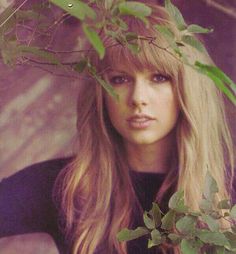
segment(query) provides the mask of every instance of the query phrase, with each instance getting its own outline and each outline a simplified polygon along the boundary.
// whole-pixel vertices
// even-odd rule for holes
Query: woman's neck
[[[165,139],[166,140],[160,141],[156,144],[142,145],[138,145],[130,143],[126,143],[125,145],[127,154],[127,157],[130,167],[134,170],[142,172],[165,173],[168,172],[169,169],[171,165],[172,156],[175,146],[173,140],[171,143],[170,141]]]

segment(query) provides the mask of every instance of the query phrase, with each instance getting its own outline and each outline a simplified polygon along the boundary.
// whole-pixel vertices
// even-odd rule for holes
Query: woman
[[[152,26],[156,24],[169,26],[177,39],[181,36],[164,9],[156,5],[150,5],[153,13],[148,19],[151,25],[147,28],[141,20],[129,17],[123,18],[129,24],[129,32],[137,31],[140,36],[138,43],[142,51],[135,55],[119,43],[114,46],[112,39],[102,36],[107,49],[105,58],[101,61],[93,51],[89,53],[90,63],[96,67],[98,75],[111,84],[119,99],[108,95],[97,81],[91,78],[80,85],[80,95],[78,101],[78,128],[79,152],[74,158],[47,162],[26,169],[1,183],[0,222],[0,236],[30,232],[41,231],[50,233],[54,238],[61,252],[77,254],[119,253],[161,253],[153,249],[147,251],[145,239],[120,244],[116,239],[117,232],[126,227],[135,227],[142,224],[142,212],[150,208],[152,201],[157,201],[165,212],[170,194],[179,189],[184,190],[186,203],[192,210],[198,210],[198,204],[200,200],[205,176],[208,169],[216,180],[219,187],[218,200],[229,198],[231,194],[231,184],[226,176],[233,174],[233,154],[232,143],[226,122],[221,94],[208,78],[182,63],[169,48],[168,41]],[[190,63],[198,60],[207,64],[211,63],[209,57],[186,45],[181,49],[189,58]],[[17,203],[19,199],[27,202],[21,212]],[[20,191],[19,181],[24,181],[25,191]],[[17,222],[7,213],[10,209],[16,216]],[[30,185],[34,182],[34,191],[29,195]],[[39,198],[39,193],[44,193],[43,197]],[[10,186],[15,186],[13,190]]]

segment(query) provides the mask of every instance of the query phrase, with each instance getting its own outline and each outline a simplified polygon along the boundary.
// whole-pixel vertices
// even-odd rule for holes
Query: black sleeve
[[[52,196],[52,190],[56,177],[62,168],[66,166],[72,158],[67,159],[57,159],[36,164],[22,170],[10,177],[2,180],[0,183],[0,237],[26,233],[41,232],[45,232],[51,234],[53,230],[57,227],[57,215],[55,206],[53,205]]]

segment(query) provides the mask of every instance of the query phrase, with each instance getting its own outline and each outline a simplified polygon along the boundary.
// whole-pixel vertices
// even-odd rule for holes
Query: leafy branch
[[[132,16],[144,22],[144,25],[149,26],[148,17],[151,13],[151,8],[143,3],[137,1],[109,0],[84,2],[77,0],[51,0],[35,5],[30,9],[21,9],[26,0],[18,8],[14,9],[10,5],[0,16],[0,45],[1,57],[4,63],[12,66],[24,63],[30,61],[45,64],[54,65],[68,71],[68,65],[72,71],[89,71],[108,93],[114,95],[113,88],[92,71],[91,73],[91,62],[86,58],[87,53],[82,50],[76,52],[81,54],[80,59],[75,63],[64,63],[61,58],[61,53],[51,49],[52,36],[60,24],[67,18],[72,16],[79,20],[83,33],[81,36],[85,36],[91,45],[91,49],[96,51],[100,59],[103,59],[106,53],[106,48],[101,38],[101,30],[108,38],[111,37],[115,45],[120,44],[128,48],[134,55],[140,52],[139,40],[146,40],[157,47],[162,48],[155,42],[155,38],[145,38],[139,35],[138,32],[132,33],[128,32],[128,26],[123,18],[126,15]],[[158,30],[164,37],[168,43],[168,47],[162,49],[180,61],[196,70],[204,75],[208,76],[215,84],[228,98],[236,106],[236,84],[221,70],[216,66],[203,64],[199,60],[191,64],[183,49],[187,46],[206,54],[207,52],[204,46],[194,35],[209,33],[213,31],[195,24],[187,25],[181,13],[177,7],[172,4],[170,0],[165,0],[165,8],[180,32],[181,38],[176,39],[174,34],[169,27],[162,25],[155,25],[154,28]],[[53,23],[43,12],[52,11],[52,4],[60,8],[64,13],[55,19]],[[39,47],[33,43],[36,41],[37,36],[46,35],[50,36],[51,33],[51,38],[47,45]],[[28,39],[20,40],[17,35],[17,28],[26,28],[31,34]],[[72,51],[67,54],[74,54],[76,51]],[[39,60],[43,58],[43,62]]]
[[[201,0],[204,2],[210,7],[212,7],[222,12],[231,17],[236,18],[236,9],[232,7],[227,7],[221,4],[216,2],[217,1],[211,0]]]
[[[163,214],[157,203],[153,203],[151,211],[145,211],[143,215],[143,221],[144,225],[140,226],[135,229],[122,229],[117,235],[118,241],[130,241],[144,236],[148,237],[147,248],[162,246],[169,248],[172,248],[178,246],[183,254],[205,254],[209,253],[214,254],[231,254],[236,253],[236,205],[232,206],[229,200],[222,200],[217,204],[217,208],[214,207],[215,196],[218,191],[217,181],[207,172],[202,199],[199,205],[199,212],[192,211],[184,204],[184,191],[175,192],[170,199],[168,204],[169,210],[166,214]],[[220,224],[220,220],[227,220],[229,227],[228,229],[221,229]]]
[[[35,34],[46,34],[63,21],[64,17],[72,16],[80,20],[83,31],[85,36],[90,43],[92,48],[97,51],[101,60],[104,57],[106,50],[98,31],[102,29],[107,36],[127,47],[133,54],[138,54],[140,50],[137,40],[144,39],[137,34],[127,32],[128,26],[122,18],[125,15],[133,16],[143,21],[148,26],[148,21],[147,17],[151,14],[151,9],[143,3],[135,1],[101,1],[101,3],[93,1],[89,3],[73,0],[51,0],[40,5],[35,6],[30,10],[20,10],[26,0],[18,8],[14,9],[10,6],[0,15],[0,44],[1,56],[4,63],[10,65],[22,63],[30,56],[41,58],[52,64],[63,67],[64,65],[58,57],[57,51],[49,52],[48,48],[38,48],[37,46],[31,45]],[[170,0],[165,0],[165,7],[170,16],[175,23],[181,34],[180,40],[176,40],[173,32],[166,26],[156,25],[156,29],[165,37],[174,54],[167,48],[162,48],[174,57],[210,78],[221,91],[230,99],[232,103],[236,104],[236,95],[235,97],[236,86],[234,82],[221,70],[218,67],[201,63],[197,61],[193,64],[188,62],[188,58],[183,52],[182,48],[186,45],[190,46],[203,53],[207,52],[205,48],[201,42],[193,36],[195,34],[212,32],[213,31],[195,24],[187,25],[181,13],[176,6],[173,5]],[[17,38],[16,31],[17,26],[21,25],[25,27],[26,21],[39,24],[45,22],[47,29],[43,31],[32,28],[32,34],[29,41],[22,42]],[[46,17],[41,14],[43,9],[51,9],[50,2],[59,7],[65,12],[62,16],[51,25],[45,21]],[[112,89],[108,83],[105,87],[104,82],[99,79],[105,89],[111,94]],[[77,65],[86,62],[82,58],[73,70],[82,70]],[[151,43],[159,47],[152,38]],[[100,14],[105,12],[105,16]],[[30,31],[31,28],[27,27]]]

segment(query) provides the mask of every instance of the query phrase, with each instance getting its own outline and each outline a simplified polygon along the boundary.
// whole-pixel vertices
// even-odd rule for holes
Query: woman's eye
[[[126,83],[130,80],[126,77],[124,76],[114,76],[110,78],[109,81],[112,85],[119,85],[125,83]]]
[[[162,74],[154,74],[152,78],[154,82],[161,83],[163,83],[170,80],[170,77],[167,76]]]

